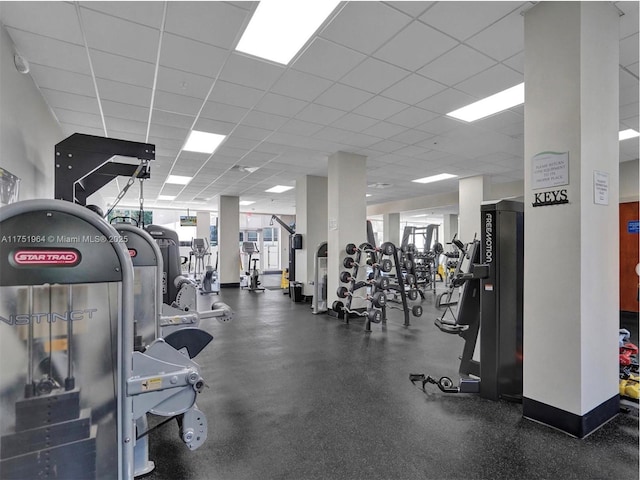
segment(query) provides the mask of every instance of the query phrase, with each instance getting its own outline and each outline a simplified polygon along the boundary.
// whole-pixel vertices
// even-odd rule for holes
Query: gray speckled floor
[[[425,314],[406,329],[399,311],[391,311],[387,326],[374,325],[372,334],[364,334],[364,322],[357,319],[348,324],[326,315],[312,316],[309,304],[294,303],[279,291],[252,292],[223,289],[220,298],[236,311],[235,321],[226,324],[210,323],[206,327],[216,339],[198,358],[209,386],[197,403],[209,419],[209,439],[198,451],[190,452],[179,439],[174,421],[151,434],[151,456],[157,467],[146,479],[300,480],[363,479],[638,479],[638,416],[621,415],[584,440],[578,440],[522,418],[520,404],[488,401],[473,395],[445,395],[432,385],[426,393],[409,382],[409,372],[456,376],[463,339],[441,333],[432,323],[436,314],[431,293],[423,302]]]

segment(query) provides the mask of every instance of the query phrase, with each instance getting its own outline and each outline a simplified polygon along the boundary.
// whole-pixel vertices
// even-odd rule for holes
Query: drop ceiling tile
[[[324,127],[323,129],[313,135],[314,138],[336,142],[340,143],[345,141],[346,139],[355,134],[356,133],[347,130],[343,130],[331,127]]]
[[[616,6],[624,12],[624,15],[620,17],[620,38],[623,39],[638,32],[640,15],[639,17],[639,2],[635,1],[622,1],[620,2],[614,2]]]
[[[624,120],[628,118],[632,118],[638,115],[639,107],[637,102],[633,102],[624,105],[619,108],[619,114],[620,118]]]
[[[519,84],[524,81],[523,75],[501,64],[498,64],[462,82],[458,83],[455,87],[456,89],[469,94],[477,98],[483,98]]]
[[[228,53],[223,49],[178,36],[165,32],[163,36],[161,49],[160,64],[164,66],[200,75],[207,76],[212,78],[216,77]]]
[[[103,52],[96,50],[90,50],[90,53],[96,77],[130,84],[148,88],[152,88],[155,71],[154,64],[131,59],[121,56]]]
[[[272,132],[272,131],[264,129],[258,128],[242,125],[238,125],[233,132],[234,136],[253,140],[262,141],[268,137]],[[262,147],[262,145],[259,146]]]
[[[159,37],[159,31],[154,29],[90,10],[81,9],[81,16],[88,46],[91,48],[140,60],[153,63],[156,61]]]
[[[412,105],[445,89],[446,86],[416,74],[412,74],[382,92],[380,95]]]
[[[66,136],[70,136],[74,133],[82,133],[90,135],[104,136],[104,131],[102,127],[98,128],[91,127],[84,125],[65,123],[61,121],[60,124]],[[57,117],[60,119],[60,116]]]
[[[164,2],[154,1],[94,1],[84,2],[79,2],[83,8],[98,11],[116,17],[151,27],[157,29],[161,28],[164,7],[163,6]]]
[[[129,132],[130,134],[141,135],[143,136],[146,135],[146,128],[147,124],[143,122],[140,122],[113,117],[105,116],[105,122],[107,126],[107,130],[110,132],[116,131],[121,132]]]
[[[499,1],[481,2],[469,1],[465,2],[438,2],[420,17],[423,22],[459,40],[463,40],[479,32],[520,6],[523,2],[503,2]]]
[[[439,135],[458,128],[463,125],[463,122],[449,117],[441,116],[437,118],[429,121],[416,127],[418,129],[432,134]]]
[[[399,102],[380,96],[376,96],[370,100],[354,110],[354,113],[381,120],[386,118],[407,108],[407,104]]]
[[[331,81],[301,72],[294,70],[287,70],[271,89],[272,92],[302,100],[309,101],[313,100],[320,94],[332,85]]]
[[[248,113],[244,118],[242,122],[243,125],[271,130],[276,130],[287,121],[287,117],[275,115],[253,110]]]
[[[256,110],[267,113],[290,117],[293,116],[302,110],[307,104],[307,102],[274,93],[267,93],[255,107]]]
[[[11,37],[16,47],[16,49],[29,63],[53,67],[87,75],[91,74],[85,48],[77,45],[48,38],[31,33],[7,27],[7,31]]]
[[[137,142],[143,142],[145,139],[145,133],[137,133],[130,130],[117,130],[108,128],[107,130],[109,134],[108,137],[115,138],[128,141]]]
[[[362,148],[370,147],[375,144],[379,142],[380,138],[365,134],[361,133],[352,133],[349,137],[342,142],[341,143]]]
[[[223,81],[218,80],[215,85],[208,101],[212,101],[246,108],[252,108],[260,100],[263,95],[262,91],[257,89]]]
[[[405,77],[408,76],[409,72],[384,62],[372,58],[368,58],[341,79],[342,83],[374,93],[379,93]]]
[[[95,95],[95,91],[92,80],[90,76],[46,66],[31,64],[29,73],[39,87],[87,96]]]
[[[95,96],[85,96],[42,88],[41,91],[47,102],[53,108],[60,108],[99,115],[99,108],[97,100]]]
[[[103,125],[100,116],[88,113],[72,111],[61,108],[57,108],[53,111],[60,122],[80,126],[85,126],[90,128],[101,129],[103,137],[104,135]]]
[[[169,32],[227,49],[231,47],[249,12],[221,2],[180,1],[178,2],[169,2],[165,29]]]
[[[98,86],[98,90],[101,100],[109,100],[122,103],[146,107],[150,106],[151,98],[151,89],[123,83],[105,79],[97,78],[96,82]]]
[[[188,135],[189,129],[179,129],[181,128],[167,126],[155,123],[151,125],[150,132],[150,136],[166,138],[167,139],[173,139],[181,141],[185,141]]]
[[[229,135],[233,131],[235,126],[234,124],[217,120],[213,120],[205,118],[200,117],[198,119],[193,127],[194,130],[202,131],[224,135]]]
[[[262,90],[267,90],[284,71],[284,67],[242,55],[234,53],[228,59],[219,78],[224,81],[255,88]]]
[[[190,129],[193,124],[195,117],[192,116],[176,114],[154,109],[151,121],[156,124],[180,128],[185,129]]]
[[[395,151],[405,147],[406,144],[389,140],[383,140],[383,141],[373,144],[368,147],[375,150],[387,153],[391,153]]]
[[[158,75],[156,87],[159,90],[176,94],[202,99],[206,97],[213,83],[212,79],[208,77],[189,73],[183,71],[160,66],[158,70]]]
[[[524,63],[525,61],[524,56],[524,52],[521,52],[501,62],[505,65],[524,75]]]
[[[447,85],[453,85],[470,77],[496,64],[496,62],[488,57],[464,45],[458,45],[458,46],[441,56],[418,71],[419,74]]]
[[[414,21],[374,54],[375,57],[411,71],[415,71],[454,47],[459,43],[457,41],[418,21]]]
[[[306,50],[297,59],[292,65],[293,69],[335,81],[339,79],[364,59],[365,55],[345,47],[330,42],[321,38],[315,38]]]
[[[424,141],[434,136],[420,130],[410,129],[405,129],[404,131],[396,135],[390,137],[390,141],[391,140],[403,143],[410,145]]]
[[[363,129],[363,133],[385,139],[388,139],[406,130],[406,127],[382,121],[364,130]]]
[[[417,104],[417,107],[423,108],[430,111],[438,113],[445,114],[470,103],[478,99],[465,93],[455,89],[449,88]]]
[[[189,97],[185,95],[179,95],[162,91],[157,91],[154,100],[154,109],[161,110],[168,112],[186,115],[196,115],[202,105],[202,100],[197,98]]]
[[[634,64],[638,62],[639,54],[639,34],[636,32],[635,34],[630,36],[626,38],[620,42],[620,63],[624,66],[630,65]]]
[[[502,61],[524,50],[524,18],[518,10],[510,14],[476,35],[466,40],[467,44],[481,51],[487,55],[497,60]]]
[[[358,89],[337,83],[336,83],[314,100],[314,103],[347,111],[351,110],[373,97],[373,95]]]
[[[373,118],[353,113],[347,113],[347,114],[333,122],[331,125],[336,128],[340,128],[356,132],[360,132],[378,123],[378,119]]]
[[[310,104],[295,117],[298,119],[303,120],[324,125],[329,125],[345,114],[345,112],[325,106],[314,104]]]
[[[73,4],[65,2],[40,1],[36,2],[16,2],[2,2],[2,22],[4,26],[16,28],[25,31],[79,45],[84,45],[76,11]]]
[[[248,111],[248,109],[244,108],[217,102],[207,101],[201,113],[201,117],[216,120],[225,121],[231,123],[236,123],[240,121]]]
[[[418,16],[424,12],[429,7],[436,3],[431,1],[390,1],[384,3],[392,8],[394,8],[403,12],[412,17]]]
[[[388,118],[387,121],[393,123],[405,126],[411,128],[422,124],[439,116],[439,115],[433,112],[425,110],[421,108],[414,107],[410,107]]]
[[[348,2],[346,5],[327,27],[319,34],[324,38],[366,54],[371,54],[403,27],[410,22],[411,18],[381,2]]]
[[[128,119],[144,122],[148,122],[149,111],[149,107],[143,107],[116,102],[106,100],[102,100],[102,105],[103,111],[105,115],[111,116],[119,118]]]

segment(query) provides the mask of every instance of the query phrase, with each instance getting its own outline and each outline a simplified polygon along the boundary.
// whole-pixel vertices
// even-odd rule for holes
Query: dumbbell
[[[381,311],[376,309],[371,309],[367,314],[367,319],[372,323],[380,323],[382,320],[382,313]]]
[[[370,300],[374,306],[379,307],[379,308],[385,306],[387,300],[386,295],[382,292],[377,292],[372,295],[368,295],[365,297],[356,296],[346,287],[342,286],[338,288],[336,293],[339,298],[345,298],[349,297],[354,298],[360,298],[366,300]]]
[[[416,279],[414,275],[412,274],[406,274],[404,278],[406,284],[411,286],[416,284]]]
[[[362,249],[358,247],[354,244],[350,243],[346,245],[345,250],[349,255],[353,255],[360,251],[364,251],[381,252],[386,255],[390,256],[394,254],[396,248],[394,244],[390,242],[384,242],[379,248],[367,249]]]
[[[388,277],[382,277],[382,276],[377,279],[371,278],[367,279],[366,283],[371,285],[375,285],[378,289],[386,290],[389,286],[389,281]],[[343,283],[349,283],[356,280],[356,279],[351,273],[347,271],[343,271],[340,275],[340,281]]]
[[[414,305],[412,308],[412,313],[415,317],[419,317],[422,315],[423,311],[423,310],[422,306],[418,305]]]

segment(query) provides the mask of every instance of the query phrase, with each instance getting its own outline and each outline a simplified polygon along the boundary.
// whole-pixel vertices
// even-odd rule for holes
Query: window
[[[276,228],[264,228],[263,231],[263,237],[265,242],[279,241],[278,240],[278,231],[280,231]]]
[[[253,242],[257,242],[258,240],[258,232],[256,231],[247,231],[246,234],[246,241]]]

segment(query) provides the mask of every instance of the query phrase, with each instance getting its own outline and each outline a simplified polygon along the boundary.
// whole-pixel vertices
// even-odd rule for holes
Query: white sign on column
[[[569,157],[568,152],[542,152],[535,155],[532,159],[532,189],[536,189],[549,188],[569,184]]]
[[[609,205],[609,174],[606,172],[594,171],[593,177],[594,199],[594,204],[605,205]]]

